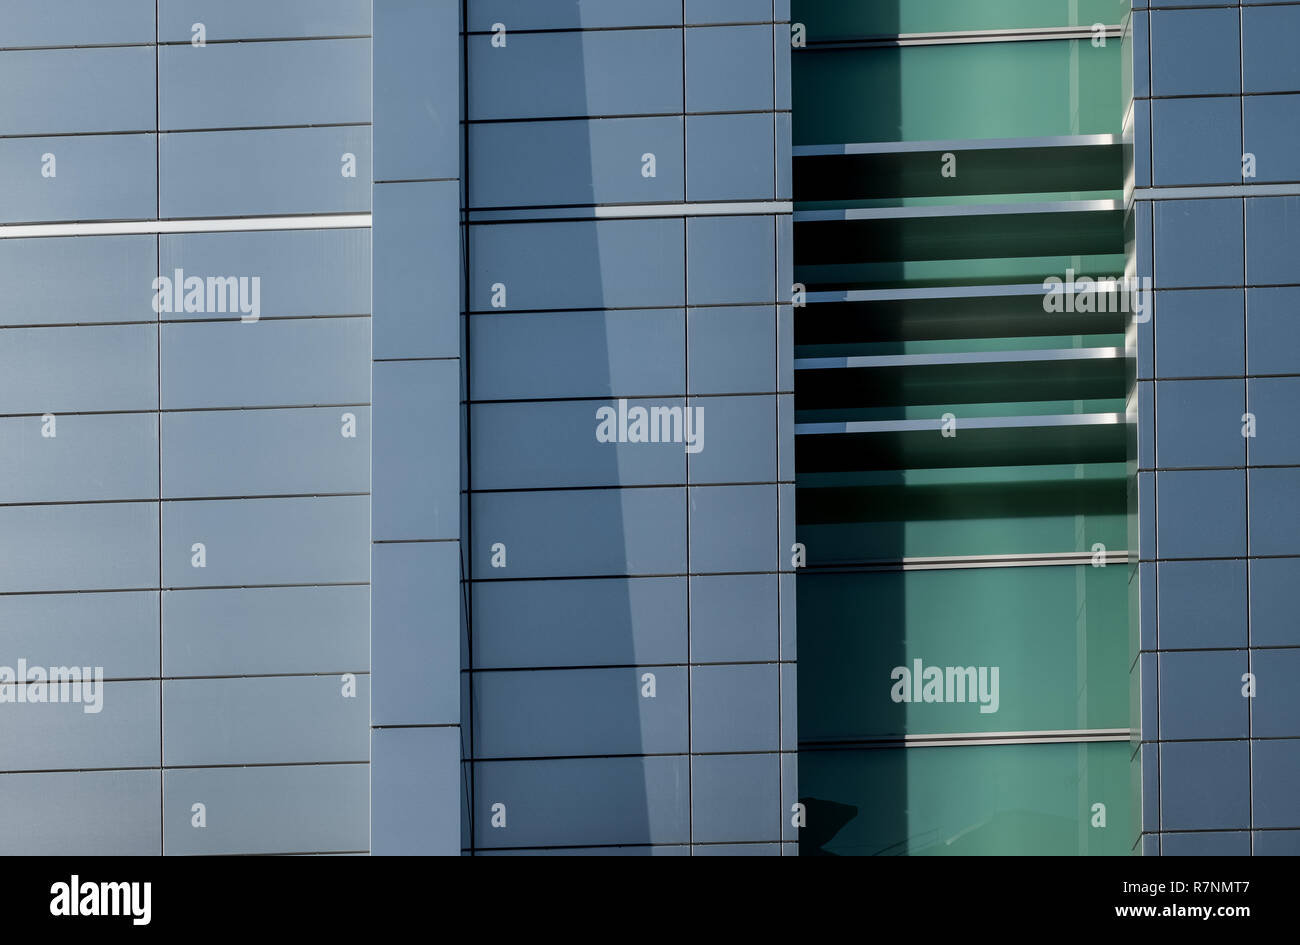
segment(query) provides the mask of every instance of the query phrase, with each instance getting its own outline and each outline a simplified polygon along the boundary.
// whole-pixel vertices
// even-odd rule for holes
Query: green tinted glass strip
[[[984,295],[971,295],[980,288],[969,284],[959,289],[963,297],[863,299],[871,289],[857,285],[857,293],[835,292],[820,295],[810,291],[807,308],[797,312],[794,340],[798,346],[872,343],[1031,336],[1053,337],[1124,332],[1125,322],[1118,305],[1094,306],[1105,311],[1047,312],[1041,278],[1029,284],[990,284]],[[1077,274],[1093,275],[1098,270],[1078,265],[1078,258],[1036,261],[1039,272],[1074,268]],[[876,287],[877,294],[904,293],[918,290]],[[806,275],[808,267],[796,268],[796,277]],[[1122,256],[1113,260],[1122,272]]]
[[[1124,345],[1124,335],[1117,333],[1105,334],[1083,334],[1029,336],[1012,338],[1004,337],[988,337],[909,340],[850,345],[804,345],[796,347],[795,359],[845,355],[850,352],[855,355],[877,355],[985,351],[1028,351],[1044,349],[1120,346]]]
[[[799,752],[799,784],[808,822],[800,837],[800,855],[1129,855],[1134,832],[1130,830],[1131,775],[1128,743],[1086,743]]]
[[[1096,48],[1088,41],[1052,41],[870,49],[796,50],[793,80],[794,144],[945,140],[972,138],[1009,138],[1089,134],[1118,134],[1121,129],[1119,42]]]
[[[998,285],[1027,282],[1040,285],[1047,276],[1062,278],[1071,267],[1077,274],[1098,277],[1123,276],[1125,260],[1121,245],[1112,253],[1092,254],[1080,253],[1051,257],[1036,256],[972,259],[944,259],[879,261],[831,264],[818,261],[795,266],[795,280],[813,291],[835,288],[889,288],[958,285]]]
[[[806,25],[810,41],[917,33],[1086,26],[1096,23],[1120,24],[1128,9],[1128,3],[1115,0],[920,0],[892,0],[888,2],[851,2],[847,0],[793,0],[791,13],[792,21]]]
[[[799,578],[800,667],[819,683],[799,690],[800,739],[802,746],[922,734],[1043,731],[1126,728],[1128,724],[1128,637],[1124,632],[1128,570],[1126,566],[1019,567],[840,574],[804,573]]]
[[[865,473],[827,474],[799,473],[798,484],[816,487],[849,486],[896,485],[900,483],[912,485],[938,485],[984,483],[1028,484],[1066,479],[1077,480],[1122,479],[1126,474],[1126,465],[1122,462],[1102,464],[1080,465],[996,466],[969,468],[869,472]]]
[[[1064,506],[1054,514],[1022,515],[999,514],[995,509],[980,510],[965,518],[933,518],[925,520],[847,521],[828,523],[804,521],[800,511],[799,540],[806,545],[809,568],[902,558],[959,555],[983,555],[1088,551],[1097,541],[1109,548],[1124,548],[1128,544],[1126,519],[1123,510],[1081,513],[1073,511],[1081,506],[1098,505],[1104,509],[1112,506],[1108,491],[1077,487],[1064,491]],[[817,500],[801,488],[796,497],[797,506],[817,507]],[[801,625],[801,647],[814,629]],[[924,499],[936,505],[940,500],[917,497],[908,504],[921,505]],[[1093,499],[1097,492],[1102,492],[1102,500]],[[1124,633],[1122,621],[1118,626],[1120,634]]]
[[[858,421],[853,425],[842,422],[819,426],[796,424],[795,461],[799,471],[830,472],[927,468],[952,468],[985,465],[1116,462],[1125,459],[1129,431],[1120,414],[1083,416],[1029,417],[1008,416],[996,419],[968,419],[963,428],[959,417],[933,417],[920,421]]]
[[[1063,401],[1030,401],[1010,403],[957,403],[923,404],[870,408],[861,407],[852,409],[842,406],[817,410],[798,410],[795,419],[797,424],[841,421],[870,420],[922,420],[939,418],[945,413],[951,413],[958,418],[974,418],[1015,416],[1053,416],[1124,412],[1126,401],[1121,397]]]
[[[795,397],[795,409],[870,408],[924,404],[1034,401],[1079,398],[1099,399],[1122,391],[1126,368],[1124,357],[1036,357],[1034,352],[1010,352],[986,354],[991,360],[968,363],[955,362],[961,355],[918,355],[849,360],[845,358],[804,359],[795,364],[800,378]],[[1101,348],[1087,353],[1113,353],[1123,349]],[[931,363],[914,363],[913,359],[931,359]],[[979,353],[967,353],[967,357],[980,357]],[[820,365],[848,365],[840,367],[824,367]]]
[[[899,205],[1023,201],[1054,199],[1112,199],[1122,179],[1122,145],[1037,146],[1008,144],[1001,148],[963,148],[879,153],[795,153],[793,179],[796,209],[804,209],[809,202],[833,201],[842,206]]]

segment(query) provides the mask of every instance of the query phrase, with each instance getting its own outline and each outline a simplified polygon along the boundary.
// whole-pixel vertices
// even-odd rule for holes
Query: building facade
[[[1125,276],[1120,6],[1103,3],[870,4],[808,3],[795,8],[808,44],[794,53],[795,280],[808,294],[795,319],[797,535],[807,548],[808,567],[799,574],[800,784],[809,809],[800,852],[847,854],[1127,854],[1137,839],[1130,812],[1129,597],[1125,313],[1113,281]],[[1075,293],[1075,287],[1108,276],[1108,291]]]
[[[2,228],[3,491],[0,619],[8,697],[0,744],[0,807],[6,853],[158,853],[353,852],[369,850],[370,232],[362,223],[371,206],[371,11],[365,3],[68,2],[5,4],[0,13]],[[47,673],[59,678],[58,692],[38,685]],[[91,680],[66,680],[68,666]]]
[[[1300,82],[1286,39],[1300,34],[1300,3],[1153,4],[1075,0],[444,0],[12,0],[0,13],[0,272],[0,853],[598,855],[1275,854],[1300,850],[1300,714],[1287,675],[1300,645],[1292,616],[1300,439],[1289,409],[1300,335],[1292,325],[1300,173],[1292,144]]]
[[[1143,852],[1171,854],[1294,854],[1300,851],[1300,718],[1292,679],[1300,641],[1294,616],[1300,507],[1300,459],[1292,399],[1297,388],[1295,300],[1300,276],[1296,223],[1300,218],[1300,172],[1294,144],[1300,101],[1300,70],[1287,48],[1300,31],[1300,5],[1247,3],[1214,5],[1133,4],[1133,205],[1136,264],[1155,283],[1155,316],[1137,329],[1140,534],[1143,797]]]
[[[464,587],[470,636],[463,654],[466,817],[460,845],[469,852],[606,851],[665,853],[774,853],[797,838],[782,810],[795,802],[793,575],[786,548],[793,540],[791,306],[778,304],[790,279],[788,17],[769,1],[538,3],[469,3],[465,45],[465,437],[466,541]]]

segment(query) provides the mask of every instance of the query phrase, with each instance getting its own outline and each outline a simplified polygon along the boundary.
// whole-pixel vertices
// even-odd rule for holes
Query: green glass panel
[[[1086,274],[1096,277],[1115,277],[1124,275],[1125,255],[1118,251],[1095,255],[1077,254],[1068,256],[917,260],[839,264],[810,264],[795,266],[795,280],[813,291],[841,288],[880,288],[952,285],[997,285],[1042,282],[1048,275],[1060,278],[1072,267],[1079,276]]]
[[[1022,257],[1038,252],[1046,254],[1122,252],[1124,244],[1122,210],[1030,212],[920,216],[898,219],[795,220],[794,260],[797,265],[895,261]]]
[[[802,853],[1130,853],[1139,831],[1140,771],[1128,743],[882,747],[900,739],[946,734],[1129,728],[1140,710],[1139,680],[1128,668],[1139,623],[1135,566],[1126,564],[898,571],[879,567],[902,558],[1074,552],[1135,548],[1134,426],[1098,423],[990,429],[967,425],[952,440],[930,430],[796,435],[798,540],[807,547],[808,565],[798,575],[800,777],[810,822],[801,834]],[[1112,198],[1122,185],[1127,146],[1034,140],[1119,132],[1131,84],[1122,41],[1055,40],[894,46],[853,41],[901,34],[1124,24],[1129,12],[1123,0],[795,0],[792,19],[806,24],[809,47],[794,52],[794,138],[797,145],[934,141],[923,150],[794,156],[796,210],[1016,203]],[[794,280],[815,291],[1041,283],[1049,275],[1120,276],[1134,235],[1131,213],[1052,212],[849,221],[796,221]],[[990,417],[1123,412],[1133,377],[1131,358],[1107,362],[884,364],[835,369],[802,364],[796,375],[796,422]],[[964,298],[817,302],[795,313],[798,358],[1122,346],[1127,313],[1044,313],[1041,293]],[[1029,138],[1019,147],[970,148],[964,142]],[[1096,803],[1106,805],[1105,826],[1093,822]],[[954,152],[957,176],[938,172]]]
[[[1024,424],[1013,426],[969,424],[952,437],[941,436],[937,417],[932,424],[910,430],[891,429],[836,431],[796,430],[796,467],[803,471],[823,472],[979,466],[986,465],[1113,462],[1124,459],[1128,425],[1115,422],[1065,424],[1053,423]]]
[[[1018,483],[1032,489],[1034,484],[1067,478],[1075,480],[1119,479],[1126,475],[1125,463],[1078,465],[1009,466],[949,469],[922,469],[898,471],[875,471],[847,473],[814,473],[800,472],[797,477],[798,484],[812,487],[895,485],[901,482],[908,485],[958,485],[978,483]],[[801,507],[799,511],[802,518],[805,509]]]
[[[1142,755],[1136,751],[1136,746],[1131,746],[1132,756],[1130,762],[1129,804],[1128,821],[1131,842],[1134,846],[1134,853],[1138,852],[1136,846],[1140,840],[1142,826]]]
[[[840,743],[916,734],[1049,731],[1127,727],[1129,710],[1128,645],[1125,605],[1127,567],[1081,565],[823,574],[803,572],[798,578],[799,670],[819,684],[800,688],[798,714],[801,745]]]
[[[1105,398],[1123,390],[1127,363],[1121,358],[1017,359],[1015,351],[998,355],[999,360],[980,362],[899,363],[887,366],[876,363],[861,366],[803,367],[795,399],[796,409],[864,408],[959,402],[975,403]]]
[[[870,209],[908,207],[939,207],[995,205],[1091,200],[1123,200],[1123,190],[1107,190],[1005,193],[980,190],[968,194],[945,196],[906,196],[865,199],[833,199],[796,202],[795,212],[810,210],[847,209]]]
[[[1137,555],[1133,554],[1129,566],[1129,578],[1125,601],[1127,610],[1128,642],[1129,652],[1134,658],[1140,652],[1141,631],[1140,582]],[[1133,727],[1137,730],[1138,713],[1132,711],[1131,716],[1135,723]]]
[[[1141,734],[1143,730],[1141,715],[1141,662],[1138,658],[1139,650],[1132,650],[1133,661],[1130,667],[1127,684],[1131,732],[1130,751],[1137,751],[1141,742]],[[1158,731],[1156,720],[1147,719],[1145,730],[1149,733],[1148,737],[1154,737],[1151,733]]]
[[[975,746],[864,750],[800,751],[799,785],[808,820],[800,835],[800,855],[1129,855],[1135,832],[1130,825],[1131,775],[1127,742]],[[1094,826],[1096,804],[1104,804],[1105,826]]]
[[[1086,41],[1049,41],[796,51],[793,84],[794,144],[804,144],[1004,138],[1119,133],[1122,116],[1118,42],[1096,48]]]
[[[954,144],[952,150],[914,151],[859,154],[794,154],[793,189],[798,210],[811,202],[833,201],[850,205],[886,204],[887,198],[905,198],[905,205],[923,205],[927,202],[1002,202],[1055,199],[1109,199],[1120,196],[1117,189],[1123,178],[1123,150],[1121,145],[972,148]],[[946,176],[940,171],[947,166],[953,171]]]
[[[792,21],[806,24],[809,41],[913,33],[1084,26],[1098,22],[1118,26],[1128,9],[1128,4],[1109,0],[923,0],[794,0],[791,13]]]
[[[816,472],[800,464],[796,500],[799,540],[806,545],[809,565],[814,568],[905,558],[965,555],[1090,552],[1097,541],[1114,550],[1129,548],[1127,494],[1131,481],[1122,462],[1083,465]]]
[[[1133,28],[1131,18],[1124,23],[1125,31],[1120,41],[1121,49],[1120,65],[1121,69],[1121,102],[1128,103],[1133,99],[1134,75],[1134,58],[1135,54]],[[1144,37],[1141,42],[1148,42]]]
[[[1123,333],[1025,337],[997,337],[933,339],[833,345],[796,345],[795,358],[803,358],[849,356],[876,356],[904,354],[1004,351],[1106,347],[1122,347],[1124,343]]]
[[[1126,522],[1124,512],[1079,514],[1072,511],[1093,503],[1094,490],[1077,487],[1072,491],[1062,488],[1058,498],[1068,502],[1064,511],[1031,515],[999,515],[996,505],[971,507],[968,518],[943,518],[902,520],[903,509],[896,509],[894,521],[875,522],[800,523],[798,539],[807,546],[807,558],[811,567],[915,557],[1040,553],[1086,552],[1098,541],[1118,550],[1126,546]],[[798,489],[797,504],[818,502],[807,490]],[[911,499],[907,507],[922,506],[922,498]],[[934,499],[935,507],[952,508]]]
[[[1114,398],[1062,401],[1028,401],[968,404],[955,402],[927,405],[896,406],[875,408],[800,410],[796,412],[796,423],[860,420],[922,419],[934,419],[948,411],[958,417],[971,418],[1002,416],[1030,416],[1122,412],[1126,401],[1121,397]]]
[[[1122,312],[1056,313],[1045,319],[1041,273],[1059,266],[1060,279],[1071,266],[1080,275],[1095,276],[1099,270],[1075,264],[1075,259],[1039,260],[1039,278],[1031,284],[1032,291],[1022,294],[1006,294],[1006,289],[994,288],[989,295],[942,298],[917,298],[844,302],[816,302],[796,311],[795,336],[796,345],[831,344],[1039,335],[1054,336],[1124,331],[1126,318]],[[1122,273],[1123,257],[1115,258],[1118,271]],[[797,277],[807,274],[807,266],[796,270]]]

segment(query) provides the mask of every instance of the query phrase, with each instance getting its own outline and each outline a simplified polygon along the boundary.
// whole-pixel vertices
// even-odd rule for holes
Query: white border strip
[[[850,47],[879,47],[1004,42],[1090,39],[1094,34],[1091,25],[933,32],[847,38],[815,42],[805,47],[809,51]],[[1123,26],[1106,24],[1103,34],[1108,38],[1123,38]]]
[[[789,214],[793,212],[793,201],[752,201],[751,202],[675,203],[636,205],[612,205],[510,209],[471,209],[469,213],[470,224],[485,223],[527,222],[553,220],[565,221],[595,219],[672,218],[724,215],[750,215]]]
[[[1066,201],[995,204],[929,204],[913,206],[802,211],[793,214],[794,222],[850,222],[866,220],[904,219],[1001,215],[1019,215],[1053,213],[1105,212],[1124,210],[1122,200],[1091,199]]]
[[[1090,551],[1061,553],[993,556],[962,556],[951,558],[917,559],[905,559],[897,568],[901,570],[940,570],[1024,567],[1068,566],[1091,565],[1096,555]],[[1103,553],[1105,564],[1119,564],[1130,563],[1128,550],[1108,550]]]
[[[1133,734],[1130,729],[1051,730],[1008,732],[942,733],[893,736],[847,740],[841,744],[831,741],[820,741],[806,746],[812,750],[824,749],[841,750],[908,747],[949,747],[967,745],[1027,744],[1046,743],[1103,742],[1129,741]]]
[[[1045,291],[1040,283],[1015,284],[962,286],[941,286],[894,289],[869,289],[814,291],[807,293],[806,300],[809,304],[817,303],[861,302],[993,298],[1015,296],[1042,296]]]
[[[1111,134],[1080,135],[987,139],[960,139],[893,142],[874,142],[795,146],[792,150],[793,158],[844,156],[875,154],[922,153],[953,151],[1030,149],[1038,148],[1109,146],[1123,143],[1120,135]]]
[[[890,367],[998,363],[1023,363],[1045,361],[1064,361],[1123,358],[1125,349],[1117,347],[1091,347],[1062,349],[1029,349],[963,352],[901,354],[895,355],[812,358],[799,358],[794,360],[794,370],[858,369]]]
[[[356,214],[314,215],[240,218],[62,223],[22,224],[0,225],[0,239],[31,237],[234,232],[245,231],[365,228],[372,227],[372,213]]]
[[[1084,413],[1086,414],[973,417],[960,419],[961,429],[1001,429],[1115,425],[1126,422],[1126,415],[1118,413]],[[795,424],[795,435],[831,435],[881,433],[905,433],[941,430],[943,423],[941,418],[903,420],[815,422]]]
[[[1096,557],[1091,551],[1012,554],[997,554],[966,556],[915,557],[892,560],[872,560],[846,563],[842,565],[830,564],[812,569],[809,573],[835,573],[890,572],[922,570],[991,569],[995,568],[1073,566],[1091,565]],[[1128,551],[1108,549],[1104,554],[1105,564],[1118,564],[1131,563]]]
[[[806,294],[805,302],[810,303],[888,302],[914,300],[928,301],[958,299],[1006,298],[1044,295],[1047,290],[1039,283],[1022,283],[1006,285],[968,286],[940,286],[898,289],[813,291]],[[1112,287],[1106,278],[1098,277],[1088,289],[1098,295],[1118,293],[1122,288],[1118,281]],[[1081,282],[1063,283],[1062,290],[1068,293],[1083,291],[1086,284]],[[1081,312],[1076,314],[1111,314],[1101,311],[1094,313]]]
[[[1293,196],[1300,195],[1300,183],[1288,183],[1278,184],[1258,183],[1238,185],[1216,185],[1193,187],[1181,187],[1135,188],[1132,193],[1133,200],[1155,200],[1284,196]]]
[[[693,216],[771,214],[792,213],[794,204],[789,201],[768,201],[762,202],[708,203],[688,203],[676,205],[620,206],[595,207],[595,218],[613,218],[649,216]]]

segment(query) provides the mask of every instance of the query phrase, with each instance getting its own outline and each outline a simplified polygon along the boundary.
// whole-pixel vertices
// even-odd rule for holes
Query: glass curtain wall
[[[793,78],[797,535],[807,561],[799,572],[799,767],[803,854],[1118,854],[1133,848],[1130,644],[1129,514],[1133,473],[1127,407],[1132,374],[1126,335],[1135,296],[1125,289],[1122,29],[1128,6],[1111,0],[1014,0],[853,2],[796,1]]]

